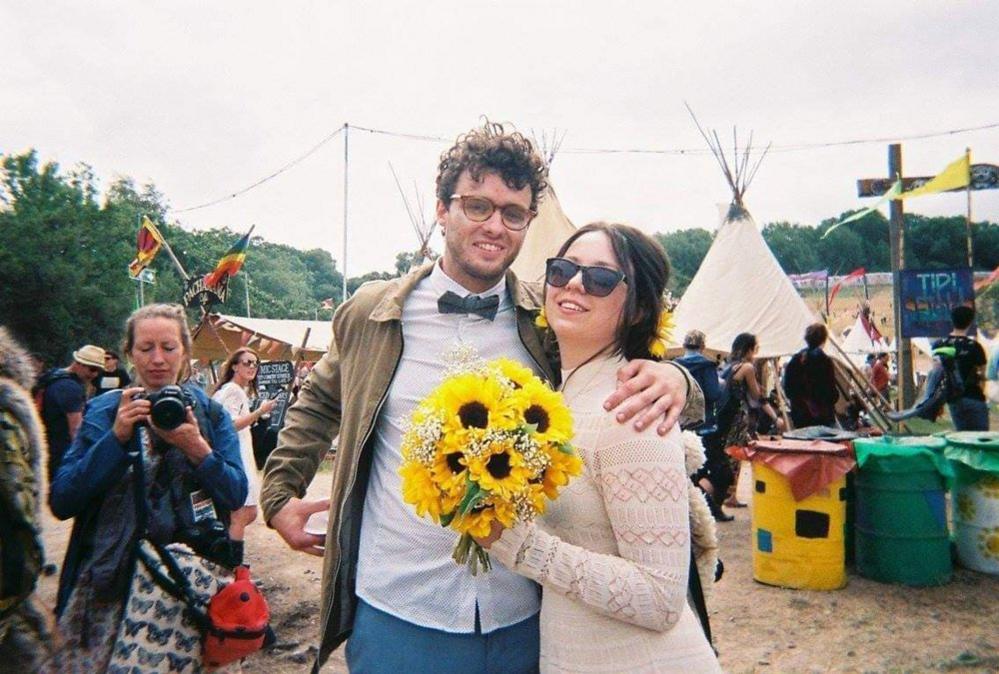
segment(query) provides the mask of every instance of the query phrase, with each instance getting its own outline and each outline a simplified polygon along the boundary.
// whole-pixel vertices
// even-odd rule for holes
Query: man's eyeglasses
[[[584,266],[564,258],[554,257],[547,259],[545,282],[554,287],[564,287],[577,273],[582,272],[582,283],[586,293],[595,297],[607,297],[621,281],[627,282],[625,274],[619,270],[598,266]]]
[[[101,368],[93,366],[86,366],[87,369],[90,374],[98,374],[104,372],[103,368]]]
[[[242,360],[244,361],[240,361],[240,364],[247,367],[252,367],[256,368],[259,364],[258,361],[254,360]]]
[[[470,195],[453,194],[450,198],[459,200],[464,214],[471,220],[477,222],[486,222],[493,214],[497,207],[492,201],[485,197]],[[514,204],[510,204],[500,208],[502,222],[509,230],[520,231],[527,227],[536,214],[535,212]]]

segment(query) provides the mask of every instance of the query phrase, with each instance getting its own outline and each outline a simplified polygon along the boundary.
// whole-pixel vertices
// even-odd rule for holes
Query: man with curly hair
[[[549,381],[558,382],[558,358],[546,351],[534,323],[541,305],[540,286],[519,282],[510,271],[548,184],[546,166],[530,142],[521,135],[489,122],[459,138],[440,158],[436,214],[446,242],[443,257],[400,278],[364,284],[334,315],[334,342],[302,386],[265,468],[261,499],[265,520],[296,550],[325,556],[320,641],[316,670],[349,635],[346,656],[350,670],[369,672],[534,672],[539,668],[538,587],[499,565],[475,577],[451,559],[456,534],[421,518],[402,500],[399,451],[405,418],[445,375],[445,355],[457,345],[469,345],[485,358],[505,356],[526,364]],[[641,428],[670,413],[660,427],[664,433],[679,415],[687,397],[701,403],[682,369],[648,361],[621,374],[626,383],[607,403],[624,422],[634,417]],[[335,437],[339,437],[330,501],[306,501],[301,499]],[[305,532],[311,514],[329,510],[326,536]]]

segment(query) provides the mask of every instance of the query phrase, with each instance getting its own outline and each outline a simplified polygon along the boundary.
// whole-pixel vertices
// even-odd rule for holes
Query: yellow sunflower
[[[402,494],[405,502],[414,506],[419,517],[429,516],[438,523],[442,512],[441,493],[434,481],[431,471],[417,461],[409,461],[403,463],[399,470],[402,480]]]
[[[570,477],[577,476],[582,473],[583,467],[582,459],[573,451],[564,451],[554,446],[549,452],[551,463],[542,476],[542,487],[545,494],[552,500],[557,498],[559,489],[569,482]]]
[[[431,471],[433,481],[439,488],[443,495],[451,498],[447,500],[460,499],[464,493],[468,475],[467,460],[463,453],[445,446],[437,452]]]
[[[510,359],[504,358],[500,358],[489,363],[503,376],[511,381],[517,389],[524,387],[529,382],[536,379],[534,373],[528,368]]]
[[[487,428],[498,428],[508,424],[511,415],[503,401],[504,391],[499,382],[494,378],[485,378],[478,374],[471,373],[454,376],[445,381],[432,393],[428,402],[445,414],[444,435],[459,434],[474,434]]]
[[[665,355],[668,348],[670,336],[674,327],[673,313],[665,309],[661,314],[657,326],[656,333],[653,337],[649,347],[649,351],[652,356],[657,358],[661,358]]]
[[[531,470],[525,465],[523,457],[506,442],[492,442],[481,456],[471,456],[467,458],[467,464],[472,479],[484,490],[501,499],[508,499],[514,494],[525,488],[531,476]]]
[[[533,376],[524,386],[511,395],[511,406],[516,410],[519,422],[536,427],[534,438],[540,443],[551,442],[559,443],[569,441],[573,434],[571,414],[561,395]]]
[[[516,523],[517,515],[513,502],[503,499],[496,499],[491,497],[488,501],[494,510],[495,518],[498,521],[506,528],[510,528]]]
[[[468,534],[474,537],[483,538],[489,535],[491,528],[491,523],[497,519],[495,509],[491,506],[484,506],[475,509],[464,515],[457,516],[451,523],[451,528],[463,534]]]

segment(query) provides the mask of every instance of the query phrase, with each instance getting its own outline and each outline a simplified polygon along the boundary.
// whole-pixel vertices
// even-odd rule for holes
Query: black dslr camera
[[[195,399],[186,389],[176,385],[168,385],[155,392],[137,395],[136,399],[144,398],[149,400],[151,404],[150,418],[156,427],[166,430],[172,430],[183,424],[187,417],[186,407],[194,407]]]
[[[242,548],[229,539],[227,527],[222,521],[213,518],[198,522],[178,532],[177,537],[179,541],[188,545],[197,553],[210,560],[230,568],[242,564]]]

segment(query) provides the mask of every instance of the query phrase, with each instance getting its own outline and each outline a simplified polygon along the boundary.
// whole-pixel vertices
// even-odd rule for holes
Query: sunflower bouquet
[[[402,439],[402,494],[405,502],[414,506],[419,517],[426,517],[461,534],[453,553],[456,563],[468,565],[473,575],[492,568],[488,554],[472,537],[487,537],[495,520],[505,527],[532,520],[546,510],[546,499],[554,499],[572,476],[582,473],[582,462],[570,443],[573,421],[561,394],[552,390],[528,369],[506,358],[485,362],[465,359],[420,403],[409,419]]]

